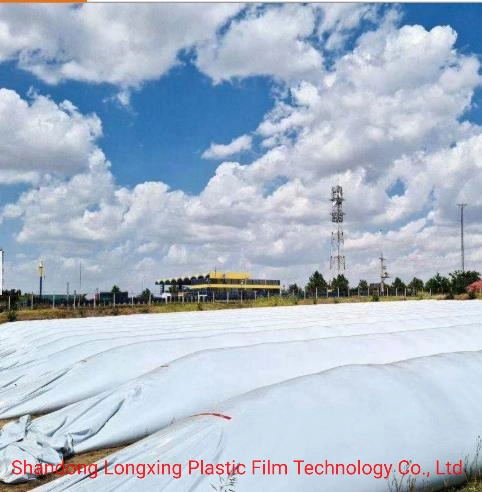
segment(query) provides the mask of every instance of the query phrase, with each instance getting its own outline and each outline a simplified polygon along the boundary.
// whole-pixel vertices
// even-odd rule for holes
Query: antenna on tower
[[[336,226],[336,230],[332,232],[331,239],[330,269],[332,269],[336,266],[338,273],[345,268],[345,256],[343,255],[344,237],[343,226],[344,214],[342,206],[344,200],[342,187],[339,185],[331,187],[331,199],[332,205],[331,216],[331,220]]]
[[[457,204],[460,210],[460,228],[461,250],[461,262],[462,272],[465,272],[465,262],[464,241],[464,208],[468,205],[465,203],[459,203],[461,204]]]

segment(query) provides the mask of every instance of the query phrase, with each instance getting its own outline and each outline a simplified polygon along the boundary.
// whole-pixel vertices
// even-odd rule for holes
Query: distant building
[[[109,305],[114,303],[114,299],[116,304],[127,304],[129,301],[128,291],[123,292],[119,292],[115,293],[109,292],[100,292],[95,294],[96,302],[99,304],[107,304]],[[114,297],[115,294],[115,299]]]
[[[218,299],[218,300],[254,298],[260,296],[268,296],[274,294],[279,295],[281,287],[280,280],[257,279],[253,279],[249,273],[231,272],[221,272],[213,271],[204,275],[180,277],[181,278],[164,279],[158,280],[155,284],[160,286],[161,293],[170,293],[173,297]]]
[[[481,293],[482,291],[482,280],[477,280],[468,286],[467,289],[468,292]]]

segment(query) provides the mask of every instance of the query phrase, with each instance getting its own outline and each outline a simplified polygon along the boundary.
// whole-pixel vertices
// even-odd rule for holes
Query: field
[[[0,424],[4,424],[0,437],[0,477],[5,483],[0,490],[30,490],[36,483],[46,490],[101,490],[114,485],[119,490],[163,490],[168,485],[176,490],[209,490],[211,476],[185,476],[173,482],[171,476],[146,477],[141,481],[135,476],[111,477],[101,473],[94,480],[78,474],[53,481],[51,476],[27,483],[11,483],[34,478],[29,471],[14,475],[11,464],[14,458],[31,463],[88,463],[109,455],[108,463],[183,463],[197,459],[209,462],[252,461],[256,456],[288,463],[302,456],[308,461],[327,457],[338,463],[350,463],[359,459],[389,464],[408,456],[430,472],[436,460],[461,461],[475,473],[479,466],[477,436],[481,435],[482,373],[482,305],[481,301],[343,302],[337,299],[303,305],[303,301],[285,299],[276,307],[258,305],[258,309],[211,303],[182,306],[190,311],[157,313],[170,305],[147,307],[157,312],[124,316],[121,307],[116,316],[67,319],[24,321],[5,324],[0,330]],[[236,477],[235,491],[315,489],[322,483],[325,490],[387,490],[399,486],[400,477],[393,473],[386,482],[370,476],[324,476],[321,483],[319,476],[290,474],[283,477],[249,474]],[[460,485],[470,491],[481,487],[474,481],[467,485],[464,477],[436,477],[434,472],[422,482],[427,491]],[[229,486],[227,474],[215,487]]]
[[[43,307],[25,308],[12,311],[6,311],[0,312],[0,324],[12,321],[23,321],[45,319],[64,319],[88,317],[96,317],[138,314],[184,312],[212,310],[239,309],[261,307],[269,307],[303,305],[351,303],[376,301],[383,302],[425,300],[429,299],[442,300],[447,296],[441,294],[431,295],[426,292],[409,297],[397,296],[375,297],[369,296],[333,297],[323,297],[303,299],[299,297],[289,296],[265,298],[258,298],[257,300],[205,302],[200,303],[194,302],[185,303],[179,302],[159,303],[135,305],[99,306],[94,308],[90,306],[80,307],[61,307],[47,308]],[[458,300],[468,300],[468,296],[465,294],[454,296]],[[479,299],[482,299],[482,294],[477,294]]]

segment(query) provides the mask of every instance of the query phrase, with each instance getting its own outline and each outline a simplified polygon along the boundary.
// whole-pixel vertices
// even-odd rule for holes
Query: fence
[[[159,305],[173,303],[197,303],[216,302],[233,303],[254,302],[272,298],[300,300],[314,300],[326,298],[333,298],[364,297],[370,300],[373,296],[384,297],[411,297],[423,294],[431,295],[432,291],[416,291],[408,288],[402,289],[387,287],[381,292],[379,288],[370,288],[364,289],[355,288],[343,289],[322,289],[311,292],[302,289],[296,293],[285,291],[278,293],[273,293],[269,291],[244,290],[212,292],[185,292],[159,295],[134,293],[130,294],[124,293],[117,294],[113,293],[109,297],[99,296],[97,292],[78,294],[47,294],[40,296],[31,293],[18,296],[0,295],[0,311],[7,311],[15,309],[46,309],[50,308],[61,309],[97,308],[108,307]]]

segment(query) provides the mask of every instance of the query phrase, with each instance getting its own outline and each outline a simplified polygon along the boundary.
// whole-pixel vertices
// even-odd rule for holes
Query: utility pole
[[[40,299],[42,296],[43,284],[44,272],[45,270],[43,262],[41,260],[38,266],[39,282],[39,293]]]
[[[3,291],[4,285],[4,250],[2,249],[0,249],[0,295]]]
[[[385,263],[386,259],[383,255],[383,251],[382,250],[380,258],[379,256],[380,264],[380,289],[382,293],[382,295],[385,291],[385,280],[389,278],[390,278],[389,274],[387,270],[387,267]]]
[[[383,295],[385,291],[385,280],[389,278],[390,278],[390,276],[387,270],[387,267],[385,263],[386,259],[383,254],[383,234],[382,237],[382,245],[381,254],[379,258],[380,262],[380,290],[382,294]],[[382,231],[380,228],[380,232],[382,235]]]
[[[468,205],[465,203],[459,203],[461,204],[457,204],[460,210],[460,228],[461,250],[461,262],[462,272],[465,272],[465,263],[464,242],[464,208]]]

